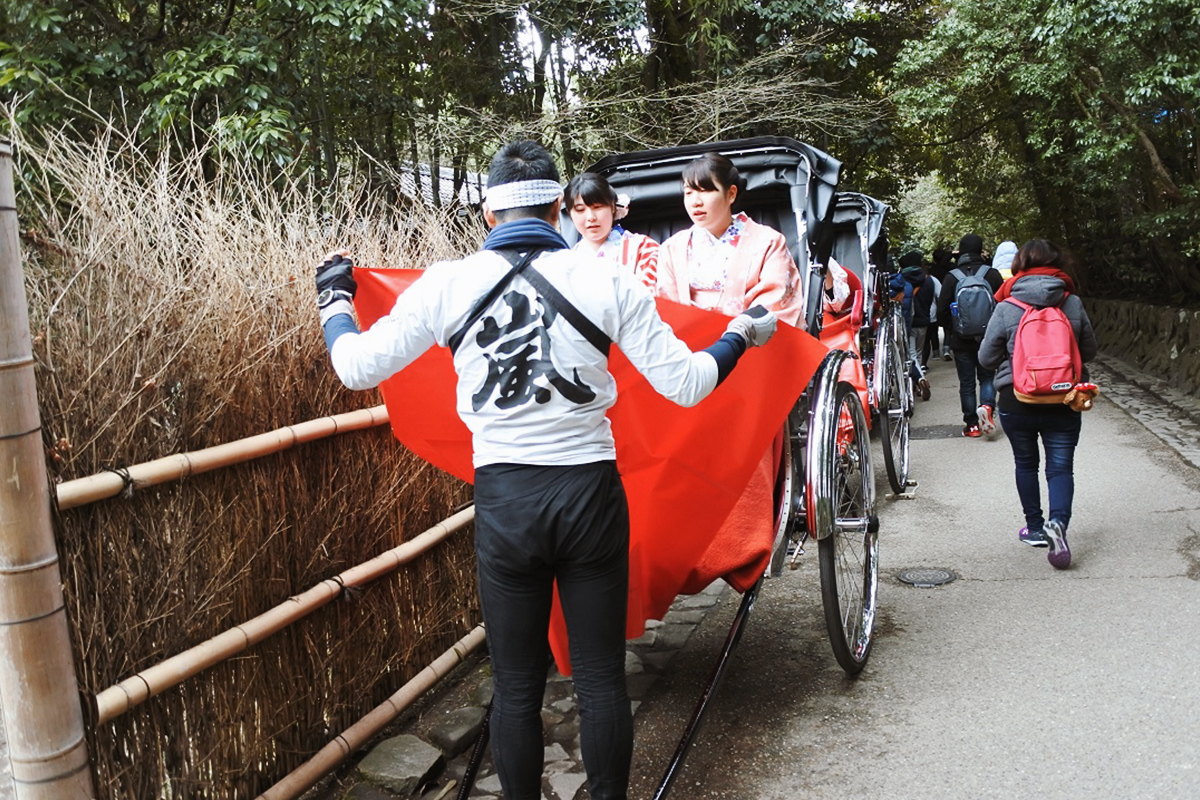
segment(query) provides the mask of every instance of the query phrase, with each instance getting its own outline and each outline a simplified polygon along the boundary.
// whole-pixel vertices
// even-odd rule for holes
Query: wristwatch
[[[317,304],[318,308],[324,308],[332,303],[341,296],[344,296],[345,292],[336,292],[332,289],[325,289],[318,294],[317,299]]]

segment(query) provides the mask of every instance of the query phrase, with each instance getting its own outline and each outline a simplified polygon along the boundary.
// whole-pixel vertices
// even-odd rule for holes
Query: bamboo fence
[[[321,583],[256,617],[196,646],[156,664],[99,693],[96,698],[97,724],[106,723],[135,706],[198,673],[233,656],[303,618],[342,595],[347,589],[361,587],[397,569],[441,542],[451,534],[462,529],[474,519],[474,507],[454,515],[414,538],[393,549]]]
[[[121,494],[244,462],[250,459],[280,452],[294,446],[332,435],[386,424],[389,420],[386,407],[380,406],[309,421],[233,442],[190,453],[182,453],[120,470],[114,470],[59,484],[56,488],[58,510],[66,510]]]
[[[363,719],[400,711],[404,693],[428,680],[431,666],[461,657],[480,621],[471,537],[450,535],[470,524],[471,509],[437,522],[469,499],[469,487],[421,461],[394,441],[381,408],[357,408],[364,397],[338,388],[313,321],[310,284],[295,279],[294,254],[329,250],[312,232],[350,244],[380,263],[431,263],[457,246],[443,220],[389,217],[352,196],[329,224],[328,207],[263,189],[274,178],[211,174],[212,160],[148,164],[135,141],[101,141],[90,151],[61,140],[39,148],[22,143],[22,196],[36,222],[18,234],[12,194],[4,202],[5,247],[18,267],[0,283],[0,493],[10,451],[21,448],[21,489],[34,492],[34,520],[49,536],[34,559],[10,560],[8,500],[0,494],[0,650],[29,615],[11,613],[9,565],[44,563],[46,600],[37,644],[61,653],[24,684],[0,660],[0,696],[11,722],[26,695],[51,682],[77,746],[44,747],[36,754],[42,768],[64,753],[83,765],[66,777],[82,786],[25,797],[242,800],[260,796],[334,743],[352,741]],[[10,729],[14,770],[23,745]],[[54,717],[55,702],[38,700],[38,709]],[[36,380],[37,392],[9,388]],[[339,443],[333,433],[356,432]],[[17,255],[24,244],[24,277]]]
[[[482,645],[485,639],[483,625],[475,628],[413,679],[369,714],[339,735],[308,761],[261,795],[261,800],[291,800],[299,796],[336,768],[352,753],[360,748],[439,680],[444,677],[472,651]]]
[[[252,619],[143,670],[98,693],[94,699],[93,724],[102,726],[155,696],[263,641],[354,589],[364,587],[426,553],[474,521],[474,506],[470,506],[396,547],[320,583]],[[60,484],[57,488],[59,508],[76,508],[136,489],[140,490],[288,450],[297,444],[386,424],[390,420],[384,405],[302,423],[201,451],[172,456],[112,473],[104,473]],[[362,746],[484,642],[483,626],[477,626],[376,708],[325,745],[319,752],[260,796],[271,800],[298,797]],[[27,795],[31,797],[71,797],[58,787],[53,794]],[[76,772],[87,778],[86,759]]]

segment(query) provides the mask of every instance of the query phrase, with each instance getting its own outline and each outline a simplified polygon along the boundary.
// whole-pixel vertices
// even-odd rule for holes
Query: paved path
[[[882,548],[881,613],[873,657],[859,680],[847,680],[831,654],[822,616],[815,546],[810,545],[798,569],[765,584],[738,651],[670,797],[751,800],[864,796],[895,798],[1187,798],[1200,796],[1200,622],[1200,404],[1117,362],[1101,362],[1094,371],[1104,397],[1087,417],[1078,457],[1072,570],[1055,572],[1040,551],[1016,541],[1021,519],[1012,480],[1011,452],[1002,434],[990,441],[963,439],[953,364],[935,361],[930,372],[935,397],[919,405],[913,423],[913,475],[920,483],[911,499],[890,499],[878,459]],[[651,798],[728,632],[740,596],[718,584],[697,598],[681,598],[663,625],[632,646],[630,685],[637,714],[632,799]],[[547,800],[584,800],[587,796],[573,732],[569,681],[554,680],[547,692]],[[910,589],[895,576],[911,566],[946,568],[960,577],[937,589]],[[487,762],[473,797],[498,798],[498,785]],[[461,757],[427,797],[461,773]]]
[[[1002,435],[991,441],[962,439],[953,365],[932,364],[933,400],[918,404],[912,452],[918,487],[912,500],[881,500],[881,618],[872,659],[860,679],[846,680],[833,661],[822,623],[814,547],[799,570],[765,586],[746,635],[672,797],[772,800],[802,798],[1200,798],[1200,519],[1197,419],[1165,405],[1152,381],[1118,383],[1111,363],[1096,371],[1106,396],[1086,418],[1076,464],[1077,490],[1071,534],[1074,563],[1066,573],[1049,568],[1044,553],[1016,541],[1021,520],[1012,481],[1011,453]],[[633,798],[649,798],[731,618],[736,597],[726,597],[687,643],[661,693],[646,699],[639,714]],[[933,590],[907,587],[894,577],[909,567],[938,567],[956,571],[958,580]]]

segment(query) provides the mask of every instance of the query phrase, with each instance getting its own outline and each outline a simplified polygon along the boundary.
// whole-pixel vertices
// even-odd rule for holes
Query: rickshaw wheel
[[[873,512],[874,488],[870,459],[869,433],[861,404],[850,383],[840,382],[834,395],[833,411],[836,422],[822,431],[834,441],[828,442],[830,459],[820,466],[831,471],[833,513],[829,533],[819,538],[820,578],[825,618],[835,657],[846,673],[852,676],[861,672],[869,656],[877,605],[878,575],[878,521]]]
[[[885,466],[890,486],[895,493],[900,494],[906,489],[910,465],[910,421],[912,405],[911,385],[905,370],[905,362],[900,348],[893,334],[895,323],[894,318],[889,318],[883,323],[876,358],[881,359],[882,385],[879,402],[879,428]]]

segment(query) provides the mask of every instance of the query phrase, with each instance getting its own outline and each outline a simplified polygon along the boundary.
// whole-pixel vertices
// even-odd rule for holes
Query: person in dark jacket
[[[996,294],[998,303],[978,352],[980,364],[995,371],[995,384],[998,394],[1000,421],[1014,453],[1016,487],[1027,525],[1019,531],[1020,540],[1035,546],[1049,546],[1048,560],[1056,569],[1065,569],[1070,563],[1071,555],[1066,536],[1071,517],[1074,488],[1073,461],[1081,429],[1081,413],[1065,403],[1037,404],[1020,402],[1014,393],[1012,359],[1015,334],[1024,310],[1015,304],[1003,301],[1010,296],[1034,307],[1059,306],[1072,325],[1083,363],[1094,359],[1098,349],[1095,334],[1080,298],[1073,293],[1075,283],[1063,269],[1069,257],[1052,242],[1038,238],[1023,245],[1012,263],[1013,275]],[[1045,475],[1048,488],[1048,515],[1042,511],[1039,478],[1039,436],[1045,451]]]
[[[942,248],[934,249],[929,274],[935,281],[937,289],[931,316],[935,319],[935,323],[940,335],[940,343],[934,353],[939,354],[944,361],[950,361],[952,358],[948,343],[949,331],[951,320],[937,314],[937,303],[940,296],[940,291],[946,276],[954,266],[956,260],[951,251]],[[930,338],[939,338],[932,335]]]
[[[925,364],[922,355],[930,322],[930,307],[935,298],[933,294],[933,280],[926,275],[922,266],[923,254],[917,249],[904,254],[899,260],[900,272],[893,277],[890,286],[892,293],[897,296],[902,292],[902,314],[905,322],[911,362],[909,374],[914,386],[914,393],[920,395],[923,400],[929,400],[931,395],[930,386],[925,374]]]
[[[976,338],[959,336],[950,325],[948,337],[959,380],[960,402],[964,423],[963,436],[974,438],[992,435],[996,429],[994,410],[995,402],[994,371],[981,365],[978,356],[980,342]],[[965,275],[981,274],[994,291],[999,289],[1002,282],[999,274],[986,263],[982,256],[983,246],[982,238],[974,233],[961,238],[959,245],[960,255],[955,269],[948,273],[943,281],[938,301],[937,318],[949,321],[951,317],[951,308],[959,281],[956,272],[960,271]]]

